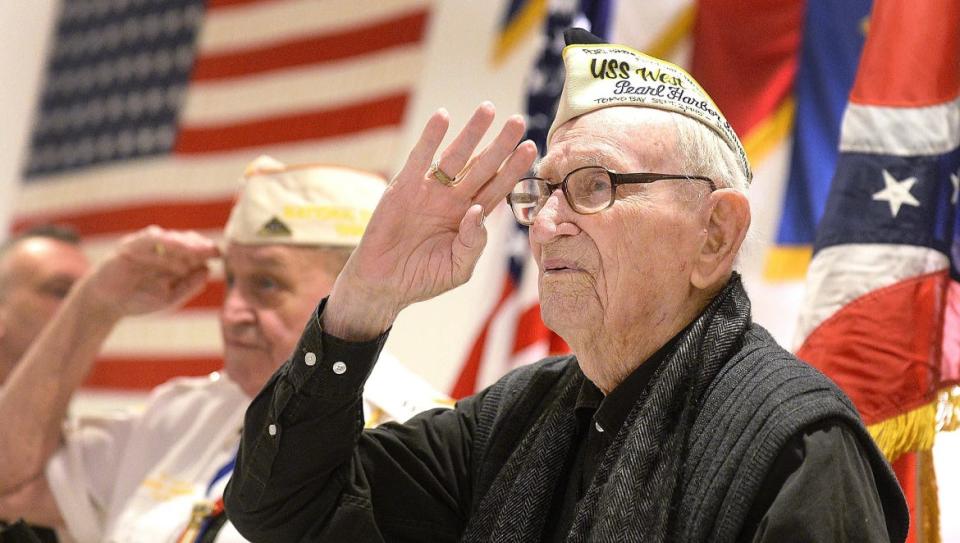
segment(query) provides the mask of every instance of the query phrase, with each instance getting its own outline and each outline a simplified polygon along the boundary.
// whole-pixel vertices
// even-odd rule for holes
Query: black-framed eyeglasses
[[[709,184],[711,192],[717,190],[713,180],[707,177],[690,175],[651,173],[617,173],[600,166],[586,166],[575,169],[567,174],[559,184],[539,177],[527,177],[520,179],[506,198],[519,224],[531,225],[553,191],[560,187],[570,207],[579,214],[590,214],[597,213],[614,205],[617,185],[654,183],[655,181],[677,179],[703,181]]]

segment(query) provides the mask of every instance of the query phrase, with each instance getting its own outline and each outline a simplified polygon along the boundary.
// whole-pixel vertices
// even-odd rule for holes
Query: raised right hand
[[[185,302],[204,287],[209,273],[206,263],[207,259],[219,256],[219,250],[213,241],[195,232],[164,230],[154,225],[123,238],[116,249],[85,278],[76,287],[97,314],[115,319],[175,307]]]
[[[440,183],[429,168],[449,126],[448,114],[441,109],[430,118],[404,166],[392,181],[371,218],[362,240],[335,283],[324,314],[324,327],[329,333],[345,339],[358,340],[374,337],[390,326],[400,310],[417,301],[425,300],[457,287],[469,279],[487,240],[483,220],[506,195],[529,168],[536,156],[536,146],[528,141],[519,144],[526,128],[521,116],[511,116],[490,144],[474,156],[474,151],[494,120],[494,106],[488,102],[480,105],[457,137],[439,156],[439,169],[458,180],[452,187]]]

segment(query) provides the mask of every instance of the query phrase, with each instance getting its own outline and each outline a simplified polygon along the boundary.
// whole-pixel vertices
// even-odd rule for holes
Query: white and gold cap
[[[753,178],[743,145],[734,131],[707,93],[686,71],[675,65],[621,45],[600,43],[577,43],[568,45],[562,51],[566,73],[557,113],[547,136],[548,144],[557,127],[570,120],[601,108],[616,106],[629,106],[653,108],[674,112],[690,117],[716,132],[735,154],[748,182]],[[582,30],[573,28],[567,34],[567,42],[585,36],[591,41],[600,39]]]
[[[244,244],[279,244],[354,247],[358,244],[369,220],[386,187],[385,181],[380,175],[344,167],[312,164],[287,166],[267,156],[260,156],[249,165],[240,181],[241,188],[225,228],[224,236],[227,241]]]

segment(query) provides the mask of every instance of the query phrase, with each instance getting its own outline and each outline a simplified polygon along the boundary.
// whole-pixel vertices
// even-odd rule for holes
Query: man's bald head
[[[57,226],[44,226],[30,230],[11,239],[0,247],[0,382],[5,381],[6,377],[52,317],[75,282],[89,270],[89,262],[79,246],[79,238],[72,230]]]

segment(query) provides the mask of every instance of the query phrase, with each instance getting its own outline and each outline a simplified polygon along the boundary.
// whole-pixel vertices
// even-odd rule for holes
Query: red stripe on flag
[[[184,305],[183,309],[205,309],[219,311],[222,305],[225,295],[225,283],[221,280],[209,281],[203,290]]]
[[[892,468],[904,494],[908,507],[910,520],[907,538],[904,543],[917,543],[917,533],[916,522],[920,517],[918,507],[922,505],[919,500],[920,496],[918,492],[919,483],[918,478],[917,453],[911,452],[902,455],[891,463]]]
[[[408,99],[408,93],[402,93],[336,108],[310,112],[302,112],[285,116],[272,117],[267,119],[222,125],[209,125],[201,127],[184,127],[179,134],[174,151],[183,154],[199,154],[285,143],[331,138],[355,133],[374,128],[400,125]]]
[[[483,324],[480,332],[475,340],[453,387],[450,394],[453,399],[459,400],[476,392],[479,373],[485,350],[490,327],[493,321],[506,301],[515,290],[512,280],[508,274],[505,280],[499,299],[488,315]]]
[[[188,376],[202,376],[223,368],[222,358],[216,357],[195,357],[183,356],[174,358],[131,357],[127,358],[113,357],[98,360],[83,386],[91,388],[105,388],[139,390],[148,390],[175,377]]]
[[[539,304],[534,304],[533,306],[526,309],[519,315],[514,338],[513,351],[515,353],[523,350],[543,340],[549,331],[544,324],[541,318]]]
[[[538,343],[546,344],[549,355],[565,353],[570,351],[569,347],[564,340],[546,326],[542,319],[539,304],[535,304],[522,312],[518,319],[515,333],[513,349],[514,353],[522,351]]]
[[[115,234],[132,231],[156,224],[168,229],[220,229],[227,222],[234,198],[225,199],[202,201],[178,202],[154,202],[147,204],[126,204],[119,208],[100,209],[71,213],[53,213],[19,216],[13,224],[13,231],[19,232],[36,225],[51,223],[70,225],[83,237],[99,235]]]
[[[960,71],[956,67],[958,51],[960,51],[960,35],[955,24],[960,18],[960,3],[955,0],[930,0],[922,2],[878,2],[874,4],[870,22],[869,38],[866,42],[850,99],[857,104],[899,107],[920,107],[943,103],[956,98],[960,87]]]
[[[232,50],[228,53],[203,54],[196,61],[191,78],[193,83],[256,74],[279,69],[316,64],[346,59],[396,47],[421,42],[429,13],[421,9],[414,12],[367,25],[354,27],[338,32],[300,38],[266,46]]]
[[[867,294],[845,305],[811,332],[796,355],[822,371],[836,382],[851,399],[868,425],[877,423],[930,402],[935,397],[938,385],[931,370],[930,360],[939,360],[941,331],[940,320],[943,310],[942,294],[949,278],[946,270],[907,279]]]

